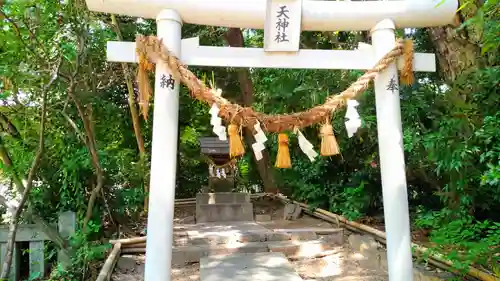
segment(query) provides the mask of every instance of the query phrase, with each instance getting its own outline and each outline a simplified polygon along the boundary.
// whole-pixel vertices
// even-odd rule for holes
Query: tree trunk
[[[144,142],[141,131],[139,115],[136,107],[135,100],[134,90],[133,86],[132,77],[127,63],[121,63],[128,92],[128,102],[129,106],[135,135],[139,152],[141,164],[144,166],[146,162],[146,151]],[[119,24],[114,13],[111,16],[113,26],[117,35],[117,39],[120,41],[123,41],[123,37],[120,30]],[[144,211],[147,211],[149,202],[148,197],[149,187],[146,176],[144,179],[144,190],[146,194],[144,204]]]
[[[455,22],[451,25],[446,26],[429,28],[427,29],[430,39],[434,45],[439,69],[439,73],[444,80],[449,83],[453,83],[459,77],[467,72],[476,70],[488,63],[488,58],[481,56],[481,43],[483,32],[482,27],[478,24],[471,24],[461,27],[462,24],[476,15],[478,11],[485,2],[482,0],[459,0],[460,11],[455,16]],[[439,192],[438,195],[447,199],[448,208],[455,210],[460,207],[460,192],[451,184],[449,192]],[[468,102],[467,96],[459,93],[457,97],[449,97],[449,99],[459,99]],[[460,177],[458,172],[452,173],[452,176]],[[473,134],[471,132],[466,134]]]
[[[273,167],[270,165],[268,152],[265,149],[262,153],[263,157],[259,162],[253,157],[264,185],[264,192],[268,192],[273,193],[277,192],[277,188],[273,173]],[[243,99],[244,106],[251,106],[253,103],[253,84],[251,78],[250,78],[248,69],[241,68],[237,70],[238,78]],[[226,40],[231,47],[244,47],[244,39],[240,28],[231,28],[225,35]],[[245,127],[244,132],[245,141],[248,147],[251,147],[254,141],[253,135],[251,130]]]
[[[474,68],[482,63],[480,59],[481,51],[480,42],[482,34],[481,27],[475,24],[469,25],[459,30],[456,29],[465,21],[474,16],[483,3],[481,0],[472,1],[457,13],[454,24],[448,26],[428,28],[428,34],[434,46],[440,72],[442,76],[446,81],[451,82],[455,80],[459,75],[465,72],[469,69]],[[460,5],[464,4],[467,0],[460,0]]]

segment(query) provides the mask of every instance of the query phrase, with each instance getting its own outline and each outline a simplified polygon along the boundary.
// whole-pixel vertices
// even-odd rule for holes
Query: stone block
[[[135,268],[136,264],[137,266],[137,262],[133,257],[129,257],[121,256],[118,260],[117,264],[116,265],[117,268],[126,271],[124,270],[129,270]]]
[[[20,250],[17,244],[18,243],[14,243],[13,253],[11,267],[10,274],[8,280],[11,281],[15,281],[19,280],[20,272]],[[0,248],[0,264],[4,264],[5,257],[7,250],[7,243],[1,243]]]
[[[196,219],[197,223],[218,222],[247,221],[253,221],[253,207],[252,203],[217,203],[215,204],[197,204]]]
[[[330,249],[329,245],[326,245],[320,241],[315,240],[314,241],[299,242],[295,241],[273,242],[268,244],[268,249],[269,247],[270,252],[280,252],[286,255],[287,257],[300,258],[314,257],[321,254],[322,252]]]
[[[284,220],[297,220],[300,215],[302,211],[302,209],[299,205],[291,203],[289,203],[285,205],[284,212]]]
[[[232,245],[194,245],[181,247],[177,247],[173,248],[172,255],[172,264],[177,265],[181,265],[189,263],[199,262],[202,257],[219,256],[227,256],[240,253],[256,253],[267,252],[268,248],[266,244],[259,242],[255,243],[236,243]]]
[[[315,240],[318,238],[316,233],[314,232],[293,232],[295,233],[290,233],[290,240],[295,241],[304,241]]]
[[[205,186],[207,185],[203,186],[202,185],[201,192],[204,193],[208,193],[212,192],[212,191],[209,186]]]
[[[198,237],[187,240],[189,241],[188,244],[183,245],[186,246],[190,244],[193,245],[209,245],[210,243],[210,241],[204,237]],[[179,246],[181,246],[180,244]]]
[[[45,275],[45,271],[46,265],[44,251],[45,250],[43,241],[31,241],[29,244],[29,260],[30,264],[29,269],[29,273],[31,277],[38,276],[42,279]]]
[[[189,239],[186,237],[174,237],[173,244],[175,246],[185,246],[189,244]]]
[[[76,229],[76,213],[75,213],[71,211],[68,211],[60,213],[58,220],[58,227],[59,233],[62,237],[67,239],[68,238],[75,233]]]
[[[236,233],[237,239],[237,241],[242,243],[255,242],[262,242],[266,241],[266,233],[262,232],[245,232],[237,234]]]
[[[48,236],[46,236],[43,232],[39,230],[37,225],[33,224],[19,224],[16,234],[16,242],[41,241],[39,240],[49,240]],[[8,240],[9,228],[8,224],[0,227],[0,242],[5,244]]]
[[[259,253],[268,252],[269,250],[266,244],[264,243],[256,242],[258,243],[245,243],[241,246],[236,248],[232,248],[231,254],[235,254],[246,253],[244,254]]]
[[[377,259],[368,257],[360,254],[358,252],[359,257],[357,259],[359,266],[365,270],[370,270],[377,271],[379,268],[379,262]]]
[[[344,238],[344,233],[343,229],[338,229],[338,231],[334,232],[330,232],[329,234],[321,236],[320,240],[321,239],[324,242],[330,245],[339,245],[337,246],[343,245],[345,241]]]
[[[353,250],[362,254],[366,251],[370,252],[378,249],[379,245],[375,240],[375,239],[369,236],[353,234],[349,236],[348,241],[350,245],[350,246]]]
[[[177,222],[176,220],[176,223],[181,224],[195,224],[195,217],[193,216],[189,216],[184,218],[178,220]]]
[[[194,245],[215,245],[232,243],[237,241],[236,237],[221,235],[206,235],[202,237],[195,237],[190,240],[190,242]]]
[[[196,196],[196,204],[207,204],[228,203],[250,203],[250,194],[246,193],[224,192],[218,192],[214,193],[198,193]]]
[[[268,245],[270,252],[276,252],[285,254],[285,256],[295,255],[295,254],[299,252],[300,246],[295,244],[283,243],[274,243]]]
[[[61,212],[58,219],[58,229],[59,233],[63,238],[68,239],[75,233],[76,229],[76,213],[71,211]],[[72,263],[71,258],[65,251],[59,249],[58,254],[58,261],[63,268],[70,267]],[[73,253],[69,253],[70,255]]]
[[[293,228],[277,229],[273,229],[273,231],[278,232],[286,232],[290,233],[301,232],[314,232],[320,235],[325,235],[336,234],[340,232],[344,233],[342,228],[326,228],[316,227],[312,227],[310,228]]]
[[[291,239],[291,235],[289,233],[283,232],[269,232],[271,233],[266,233],[266,241],[287,241]]]
[[[200,247],[194,246],[184,246],[186,247],[173,248],[172,251],[172,265],[183,265],[187,263],[189,263],[198,262],[201,257],[202,252]]]
[[[230,192],[234,190],[235,184],[234,177],[219,178],[215,177],[209,177],[208,181],[209,187],[209,189],[214,191],[215,192]]]
[[[255,217],[255,221],[260,222],[266,222],[271,221],[271,215],[267,214],[256,214]]]

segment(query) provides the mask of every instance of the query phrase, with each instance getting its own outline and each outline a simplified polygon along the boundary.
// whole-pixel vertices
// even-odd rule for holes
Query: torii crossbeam
[[[192,66],[242,67],[259,68],[278,68],[301,69],[327,69],[364,70],[369,69],[374,66],[377,61],[373,48],[367,44],[361,43],[357,51],[339,50],[300,50],[297,52],[290,52],[270,53],[261,48],[222,47],[200,46],[198,37],[181,39],[181,48],[182,50],[180,58],[184,64]],[[138,59],[135,50],[135,42],[107,41],[107,61],[120,62],[137,63]],[[435,55],[428,53],[414,53],[414,71],[427,72],[436,72]],[[398,60],[398,67],[402,67],[404,61]]]
[[[162,39],[166,47],[186,64],[201,66],[339,69],[369,69],[395,45],[395,28],[408,28],[446,25],[452,23],[458,4],[458,0],[447,0],[437,5],[439,1],[429,0],[369,1],[262,0],[85,0],[90,10],[138,17],[153,18],[157,19],[157,36]],[[157,63],[156,68],[149,210],[147,239],[145,281],[171,281],[171,272],[173,217],[177,155],[179,96],[179,81],[171,81],[166,88],[161,78],[170,74],[163,63]],[[389,277],[390,281],[413,281],[413,275],[408,206],[397,69],[398,65],[394,64],[378,75],[375,81],[377,124],[387,246]],[[348,30],[371,30],[373,46],[364,44],[356,51],[322,50],[300,50],[296,52],[269,52],[265,49],[199,46],[197,38],[181,39],[182,22],[194,24],[244,28],[264,29],[270,5],[292,3],[301,8],[298,12],[302,23],[294,25],[302,30],[325,31]],[[137,62],[134,42],[108,42],[108,60],[119,62]],[[416,54],[414,58],[414,71],[425,71],[432,72],[436,70],[434,54]],[[296,45],[299,38],[290,38]],[[288,50],[297,48],[289,45]]]

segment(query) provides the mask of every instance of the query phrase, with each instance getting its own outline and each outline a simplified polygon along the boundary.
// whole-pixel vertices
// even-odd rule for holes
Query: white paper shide
[[[297,135],[298,139],[299,146],[301,149],[307,156],[312,163],[318,155],[318,154],[314,149],[314,148],[313,144],[308,141],[299,129],[295,129],[295,134]]]
[[[211,108],[209,112],[211,115],[211,124],[213,127],[213,132],[218,136],[220,141],[225,141],[227,140],[227,136],[226,127],[222,125],[222,119],[218,116],[219,112],[219,108],[218,108],[217,104],[214,103]]]
[[[347,101],[347,108],[345,118],[348,119],[345,123],[346,128],[348,135],[349,138],[353,136],[361,125],[361,120],[356,108],[359,104],[356,100],[351,100],[351,99]]]
[[[221,178],[227,178],[227,174],[229,172],[225,170],[228,168],[224,167],[218,167],[217,165],[211,164],[209,166],[209,173],[210,177],[216,177],[220,179]]]
[[[258,161],[262,159],[263,158],[262,153],[262,152],[265,148],[265,147],[264,143],[268,140],[266,136],[262,130],[259,122],[257,120],[257,122],[254,126],[255,132],[254,137],[256,142],[252,144],[252,148],[254,152],[256,160]]]

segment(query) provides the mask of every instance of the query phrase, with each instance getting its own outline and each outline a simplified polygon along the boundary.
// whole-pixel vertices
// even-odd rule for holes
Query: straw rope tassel
[[[148,75],[148,72],[153,70],[153,66],[148,60],[145,54],[139,54],[139,64],[137,74],[137,81],[139,90],[139,94],[138,98],[139,102],[139,106],[144,119],[147,120],[148,117],[149,101],[152,94],[152,91]]]
[[[405,85],[411,85],[414,83],[413,66],[413,58],[414,54],[413,49],[413,41],[409,39],[408,39],[404,41],[403,52],[404,65],[401,71],[400,78],[401,82]]]
[[[280,168],[291,168],[291,162],[289,149],[288,144],[289,142],[288,135],[284,133],[280,133],[278,136],[278,152],[276,160],[275,167]]]
[[[238,132],[238,126],[234,124],[230,124],[228,127],[229,140],[230,150],[230,157],[237,157],[242,155],[246,152],[245,151],[242,141]]]
[[[340,153],[340,150],[336,139],[334,134],[332,125],[328,121],[323,125],[322,126],[320,130],[321,142],[321,155],[324,156],[331,156],[336,155]]]

